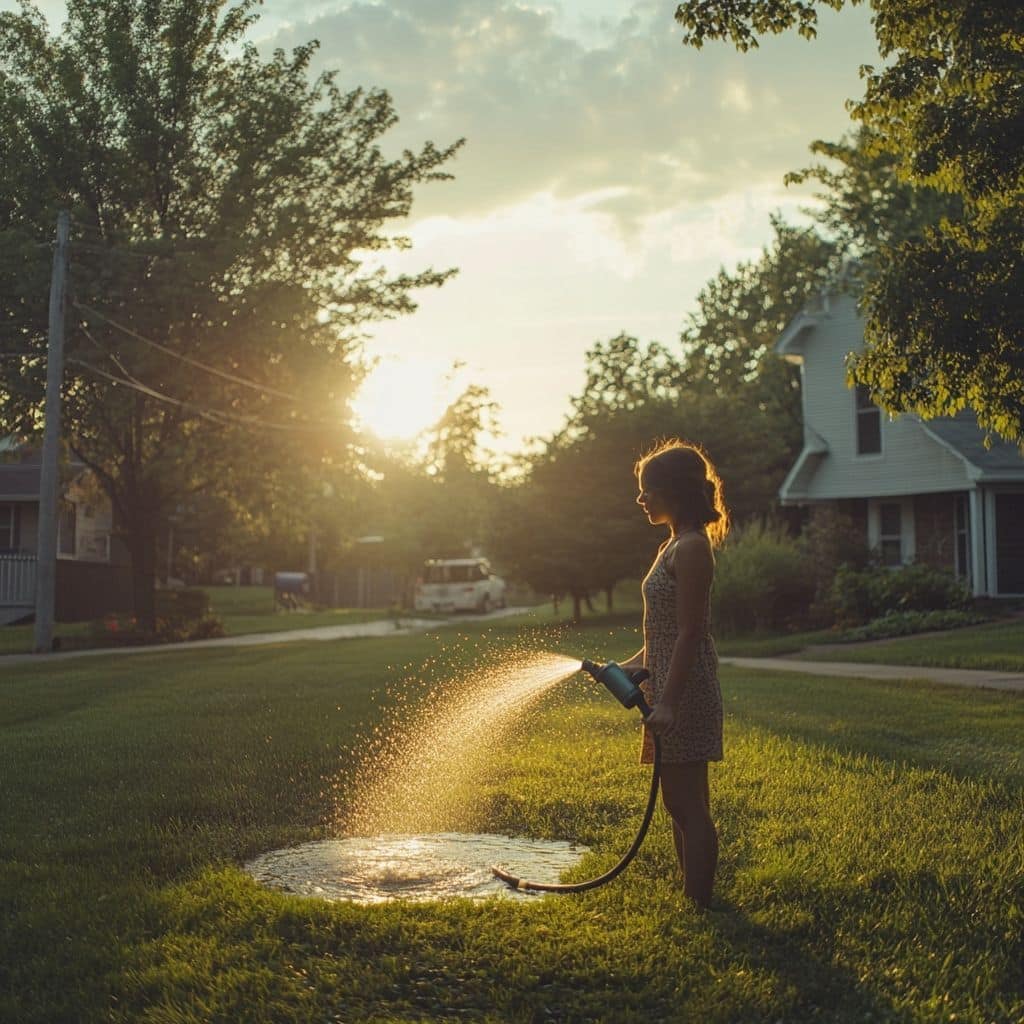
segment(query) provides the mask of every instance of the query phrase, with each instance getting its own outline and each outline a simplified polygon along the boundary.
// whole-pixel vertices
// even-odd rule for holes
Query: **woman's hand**
[[[649,715],[643,720],[655,735],[662,736],[672,732],[677,726],[677,715],[675,706],[662,702],[654,707]]]

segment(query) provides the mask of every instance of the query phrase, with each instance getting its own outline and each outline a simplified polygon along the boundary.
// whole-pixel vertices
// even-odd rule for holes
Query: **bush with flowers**
[[[223,621],[217,616],[206,611],[198,616],[158,614],[153,631],[143,630],[134,615],[127,613],[110,613],[92,623],[90,634],[91,646],[121,646],[172,643],[225,636]]]

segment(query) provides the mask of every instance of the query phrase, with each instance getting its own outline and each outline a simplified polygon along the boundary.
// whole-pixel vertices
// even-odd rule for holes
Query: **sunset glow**
[[[353,402],[353,408],[360,425],[382,439],[410,440],[437,421],[453,397],[451,375],[442,363],[422,358],[389,356],[383,358],[366,379]]]

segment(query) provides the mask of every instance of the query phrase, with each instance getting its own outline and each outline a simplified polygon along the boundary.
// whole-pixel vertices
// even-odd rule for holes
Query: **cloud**
[[[714,44],[699,52],[682,47],[669,3],[636,3],[617,19],[603,18],[600,33],[573,34],[564,10],[508,0],[390,0],[386,3],[343,2],[329,12],[278,30],[263,45],[290,47],[315,37],[321,41],[319,65],[337,68],[339,85],[384,87],[392,94],[401,123],[390,133],[387,146],[416,148],[428,137],[440,146],[465,136],[467,144],[450,166],[456,181],[423,188],[417,198],[416,217],[479,215],[543,192],[562,199],[608,192],[604,209],[625,233],[635,233],[642,220],[687,202],[711,200],[759,182],[773,184],[806,157],[806,146],[817,133],[834,137],[845,119],[841,102],[857,90],[856,65],[873,56],[871,34],[862,16],[855,32],[829,32],[827,15],[813,45],[794,37],[766,40],[760,51],[744,55]]]
[[[721,92],[720,104],[724,110],[731,110],[746,115],[752,111],[754,105],[745,81],[739,80],[731,80],[725,82]]]

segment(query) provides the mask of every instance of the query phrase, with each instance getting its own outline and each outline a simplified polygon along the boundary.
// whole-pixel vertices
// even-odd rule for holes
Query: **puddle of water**
[[[535,880],[557,882],[563,872],[577,863],[589,848],[562,841],[545,841],[490,834],[441,833],[414,835],[393,834],[324,840],[262,854],[243,866],[262,885],[282,891],[334,901],[376,903],[394,900],[427,901],[456,897],[480,899],[494,896],[534,900],[539,894],[514,891],[491,874],[491,865],[511,867],[517,875]]]

